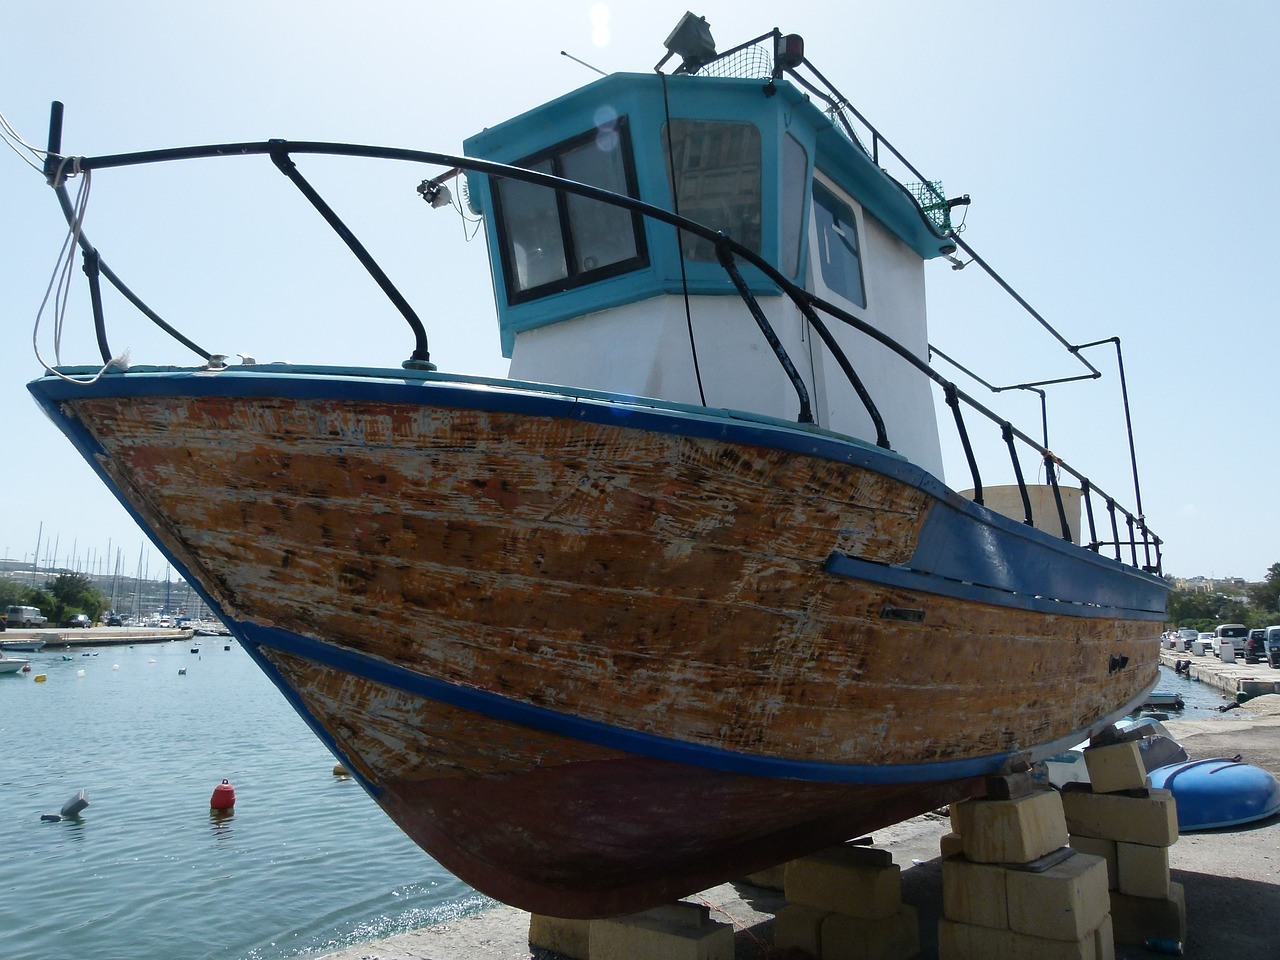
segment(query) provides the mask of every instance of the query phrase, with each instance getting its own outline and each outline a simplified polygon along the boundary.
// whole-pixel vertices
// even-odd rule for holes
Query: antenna
[[[604,71],[562,50],[561,55],[603,76],[609,75]]]

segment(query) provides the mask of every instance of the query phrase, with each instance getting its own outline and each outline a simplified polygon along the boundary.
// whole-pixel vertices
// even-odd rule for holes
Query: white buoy
[[[79,678],[83,678],[85,675],[85,669],[78,669],[75,675]]]
[[[117,664],[113,664],[112,669],[118,671],[119,669],[119,665]]]

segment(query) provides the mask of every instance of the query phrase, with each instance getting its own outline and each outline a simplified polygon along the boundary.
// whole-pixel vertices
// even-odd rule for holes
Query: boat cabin
[[[882,171],[870,154],[790,81],[771,78],[771,64],[752,78],[652,73],[611,75],[473,136],[463,144],[466,154],[580,181],[669,210],[726,234],[756,252],[791,281],[875,327],[927,360],[924,261],[955,249],[905,188]],[[796,420],[800,404],[795,391],[708,240],[630,210],[522,181],[473,174],[468,178],[469,201],[484,218],[503,349],[513,379],[557,383]],[[891,448],[942,479],[932,388],[910,365],[856,329],[834,322],[828,324],[881,412]],[[844,373],[798,309],[760,270],[739,261],[744,278],[809,390],[816,425],[875,443],[875,426]]]

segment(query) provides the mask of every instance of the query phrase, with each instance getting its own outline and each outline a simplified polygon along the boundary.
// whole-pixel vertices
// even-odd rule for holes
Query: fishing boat
[[[25,667],[29,666],[30,661],[26,659],[11,657],[0,651],[0,674],[18,673],[22,671]]]
[[[0,640],[0,652],[39,652],[47,645],[45,639],[29,638],[22,639],[4,640]]]
[[[495,899],[556,917],[600,917],[643,909],[982,792],[985,778],[1067,749],[1141,705],[1154,685],[1168,583],[1160,575],[1160,542],[1143,518],[945,376],[943,354],[929,343],[925,311],[925,263],[940,259],[996,275],[949,222],[963,202],[920,176],[892,177],[888,164],[915,170],[806,59],[801,38],[774,31],[718,54],[706,21],[686,15],[653,72],[612,74],[474,135],[461,153],[280,139],[91,157],[63,153],[61,106],[55,103],[45,167],[86,261],[101,364],[56,364],[29,389],[102,480],[387,815],[445,867]],[[119,167],[227,156],[269,158],[339,234],[404,315],[414,335],[409,357],[390,369],[229,362],[159,316],[116,275],[82,229],[84,181]],[[316,154],[409,163],[421,197],[446,212],[456,191],[483,220],[508,379],[452,374],[435,368],[420,317],[299,167]],[[199,357],[190,366],[128,364],[112,355],[99,287],[105,279]],[[965,452],[962,484],[947,486],[935,403]],[[997,438],[1002,457],[980,473],[975,432]],[[1045,484],[1026,482],[1023,462],[1044,473]]]

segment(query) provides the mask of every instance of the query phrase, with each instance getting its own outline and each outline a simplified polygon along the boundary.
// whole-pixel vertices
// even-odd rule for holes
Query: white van
[[[24,628],[37,627],[42,627],[47,623],[46,619],[41,613],[40,609],[32,606],[15,606],[7,607],[6,613],[7,625],[11,627],[20,627]]]
[[[1221,645],[1228,643],[1234,648],[1236,655],[1240,658],[1244,657],[1248,634],[1248,628],[1241,624],[1222,624],[1217,627],[1211,642],[1214,656],[1221,657]]]

